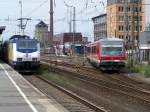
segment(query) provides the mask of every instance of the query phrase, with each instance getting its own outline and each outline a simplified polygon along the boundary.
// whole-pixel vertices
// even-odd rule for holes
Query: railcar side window
[[[87,50],[89,54],[90,52],[90,47],[87,47]]]

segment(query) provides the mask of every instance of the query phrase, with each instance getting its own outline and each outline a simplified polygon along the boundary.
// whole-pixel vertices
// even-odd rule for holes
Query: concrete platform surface
[[[68,112],[66,109],[59,104],[52,98],[49,99],[42,93],[27,81],[18,73],[12,69],[9,65],[2,63],[0,63],[0,112]]]

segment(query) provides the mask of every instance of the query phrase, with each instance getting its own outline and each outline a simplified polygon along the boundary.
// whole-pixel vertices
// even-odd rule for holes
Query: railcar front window
[[[100,54],[107,56],[122,56],[123,55],[122,51],[122,47],[102,47],[102,53]]]
[[[122,56],[123,54],[123,42],[102,42],[101,45],[101,55],[104,56]]]

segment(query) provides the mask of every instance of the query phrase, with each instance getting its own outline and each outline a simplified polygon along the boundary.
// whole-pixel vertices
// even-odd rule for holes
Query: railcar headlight
[[[17,61],[20,62],[22,61],[22,58],[17,58]]]

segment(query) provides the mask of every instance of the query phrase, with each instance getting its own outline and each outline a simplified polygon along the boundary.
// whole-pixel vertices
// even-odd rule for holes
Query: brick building
[[[143,5],[145,0],[137,0],[139,1],[138,6],[135,2],[135,0],[107,0],[107,31],[108,37],[116,37],[121,38],[127,41],[132,40],[133,37],[136,40],[138,40],[138,31],[143,31],[145,27],[145,20],[146,22],[145,13],[145,5]],[[134,23],[133,20],[133,16],[134,18]],[[140,20],[139,21],[139,22],[136,21]],[[132,36],[133,34],[134,36],[134,37]]]
[[[76,34],[72,33],[60,33],[62,34],[58,34],[53,37],[53,41],[56,42],[60,43],[58,44],[63,44],[67,42],[73,42],[71,43],[76,42],[81,42],[82,40],[82,34],[80,33],[74,33]]]

